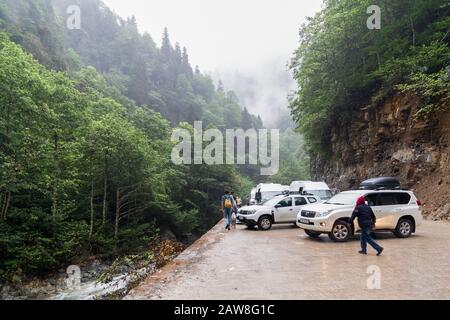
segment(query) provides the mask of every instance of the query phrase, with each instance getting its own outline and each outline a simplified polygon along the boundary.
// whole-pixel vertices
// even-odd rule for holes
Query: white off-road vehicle
[[[313,195],[294,195],[288,196],[284,195],[280,195],[259,205],[257,205],[242,207],[238,212],[237,219],[251,229],[256,226],[261,230],[270,230],[273,224],[281,224],[288,223],[295,224],[299,211],[306,205],[320,202],[320,198]]]
[[[297,219],[297,224],[300,228],[304,229],[307,235],[314,238],[318,237],[322,234],[328,234],[331,240],[338,242],[345,242],[355,233],[361,230],[356,219],[352,225],[349,223],[356,204],[356,200],[361,196],[365,196],[368,203],[371,207],[376,217],[376,224],[373,231],[393,231],[396,236],[400,238],[408,238],[415,232],[417,227],[422,223],[422,216],[421,203],[416,197],[412,191],[400,190],[357,190],[343,192],[336,195],[329,200],[323,203],[309,205],[304,207],[299,213]]]

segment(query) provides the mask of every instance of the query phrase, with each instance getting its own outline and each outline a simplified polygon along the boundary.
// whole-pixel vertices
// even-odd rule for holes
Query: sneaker
[[[363,251],[358,251],[358,253],[363,255],[367,255],[367,252]]]
[[[384,248],[380,248],[380,249],[377,254],[377,256],[380,256],[384,250]]]

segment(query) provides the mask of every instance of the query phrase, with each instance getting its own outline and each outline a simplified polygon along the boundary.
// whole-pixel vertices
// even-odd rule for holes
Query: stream
[[[19,286],[7,285],[0,286],[0,300],[96,300],[119,299],[124,296],[138,283],[156,270],[156,264],[152,264],[135,268],[124,266],[115,274],[110,275],[108,279],[103,282],[99,281],[103,273],[108,270],[109,266],[96,262],[96,263],[82,268],[75,266],[71,266],[67,268],[67,273],[60,270],[59,274],[44,280],[35,280]]]
[[[125,295],[130,290],[130,286],[134,284],[147,276],[155,270],[155,266],[149,266],[151,267],[144,268],[116,276],[110,281],[106,283],[100,283],[96,280],[89,281],[81,284],[75,288],[67,288],[64,290],[55,294],[44,298],[46,300],[101,300],[111,298],[119,298]]]

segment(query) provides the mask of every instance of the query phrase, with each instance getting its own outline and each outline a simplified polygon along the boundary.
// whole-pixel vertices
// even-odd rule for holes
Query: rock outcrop
[[[313,178],[326,181],[339,190],[343,190],[357,187],[361,181],[371,177],[382,176],[393,176],[399,178],[403,187],[413,189],[424,204],[424,214],[435,219],[443,219],[450,218],[449,208],[450,202],[450,111],[443,112],[426,121],[416,120],[415,115],[420,102],[417,97],[407,94],[397,94],[378,107],[363,109],[355,118],[351,126],[344,128],[335,128],[332,132],[330,140],[332,155],[329,159],[322,159],[317,156],[312,156],[311,169]]]

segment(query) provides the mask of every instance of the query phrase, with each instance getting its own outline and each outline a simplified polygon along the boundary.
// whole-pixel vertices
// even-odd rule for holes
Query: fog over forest
[[[299,27],[305,22],[307,16],[312,16],[320,10],[322,1],[318,0],[301,1],[297,0],[269,1],[247,0],[243,1],[235,0],[221,1],[199,0],[194,1],[162,0],[141,1],[137,0],[104,0],[106,4],[119,15],[125,18],[134,15],[138,23],[140,32],[148,32],[158,45],[164,28],[168,28],[172,42],[178,42],[189,49],[190,59],[193,65],[198,65],[201,71],[212,76],[216,84],[221,80],[226,90],[232,90],[237,94],[240,101],[251,113],[261,115],[265,126],[284,128],[292,125],[289,114],[287,97],[296,86],[287,66],[299,41]]]

